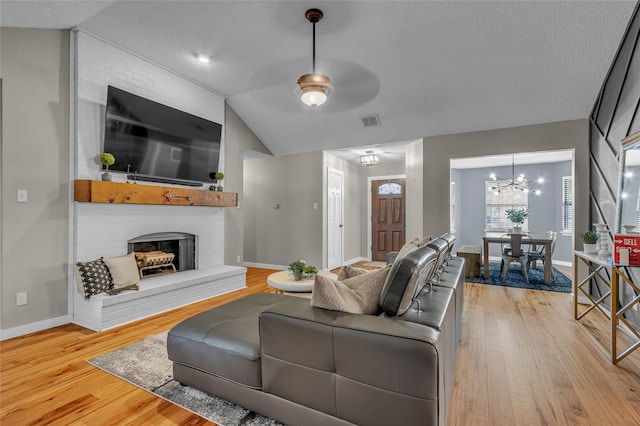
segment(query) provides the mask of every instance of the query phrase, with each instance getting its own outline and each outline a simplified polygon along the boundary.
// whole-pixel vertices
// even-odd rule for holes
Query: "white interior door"
[[[327,203],[328,232],[327,245],[328,251],[327,255],[328,269],[334,269],[342,266],[343,258],[343,172],[341,171],[328,168],[327,189],[328,198]]]

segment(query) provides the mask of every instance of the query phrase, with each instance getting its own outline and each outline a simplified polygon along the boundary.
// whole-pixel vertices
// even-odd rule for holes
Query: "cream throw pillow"
[[[109,258],[103,258],[104,263],[107,265],[113,281],[115,290],[137,290],[137,285],[140,280],[139,272],[133,252],[125,256]]]
[[[407,253],[419,247],[421,247],[427,244],[432,240],[431,236],[427,236],[421,239],[415,236],[412,240],[405,243],[398,253],[396,260],[401,258]]]
[[[386,278],[391,266],[385,268],[361,274],[343,281],[326,277],[321,275],[316,275],[311,300],[311,306],[332,310],[358,314],[373,314],[377,312],[379,308],[380,294]]]
[[[340,281],[360,275],[370,272],[370,270],[349,266],[351,265],[347,265],[343,267],[342,267],[338,275],[338,280]]]

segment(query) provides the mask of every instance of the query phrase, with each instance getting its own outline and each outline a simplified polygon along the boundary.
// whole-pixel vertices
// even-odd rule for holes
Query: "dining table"
[[[544,246],[545,259],[544,260],[544,284],[551,284],[552,274],[552,266],[551,251],[552,238],[541,235],[533,234],[529,233],[528,236],[531,237],[531,250],[536,250],[540,246]],[[483,256],[484,276],[485,280],[489,278],[489,244],[502,244],[502,235],[510,235],[509,233],[491,232],[487,232],[483,237]]]

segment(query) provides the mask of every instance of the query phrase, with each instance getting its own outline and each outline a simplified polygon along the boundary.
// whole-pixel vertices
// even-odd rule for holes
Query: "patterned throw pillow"
[[[110,273],[106,265],[101,259],[88,262],[76,262],[76,278],[81,292],[86,299],[88,299],[93,295],[101,293],[109,293],[113,288],[113,281]]]

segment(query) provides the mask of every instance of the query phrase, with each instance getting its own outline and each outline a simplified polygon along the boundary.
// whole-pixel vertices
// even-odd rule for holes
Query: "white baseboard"
[[[244,262],[242,266],[249,267],[259,268],[266,269],[282,270],[286,270],[290,267],[283,265],[266,264],[260,263]]]
[[[0,330],[0,341],[6,340],[32,333],[41,331],[55,327],[71,323],[73,319],[72,314],[45,320],[16,327],[8,329],[4,329]]]
[[[344,265],[350,265],[363,261],[369,261],[371,260],[365,257],[359,257],[354,259],[346,260],[344,261]]]
[[[288,265],[284,265],[266,264],[262,263],[244,262],[242,265],[246,267],[251,267],[267,269],[282,270],[286,270],[289,268]],[[345,265],[349,265],[354,264],[361,261],[370,261],[370,259],[363,257],[354,258],[352,259],[346,260],[342,263]]]

